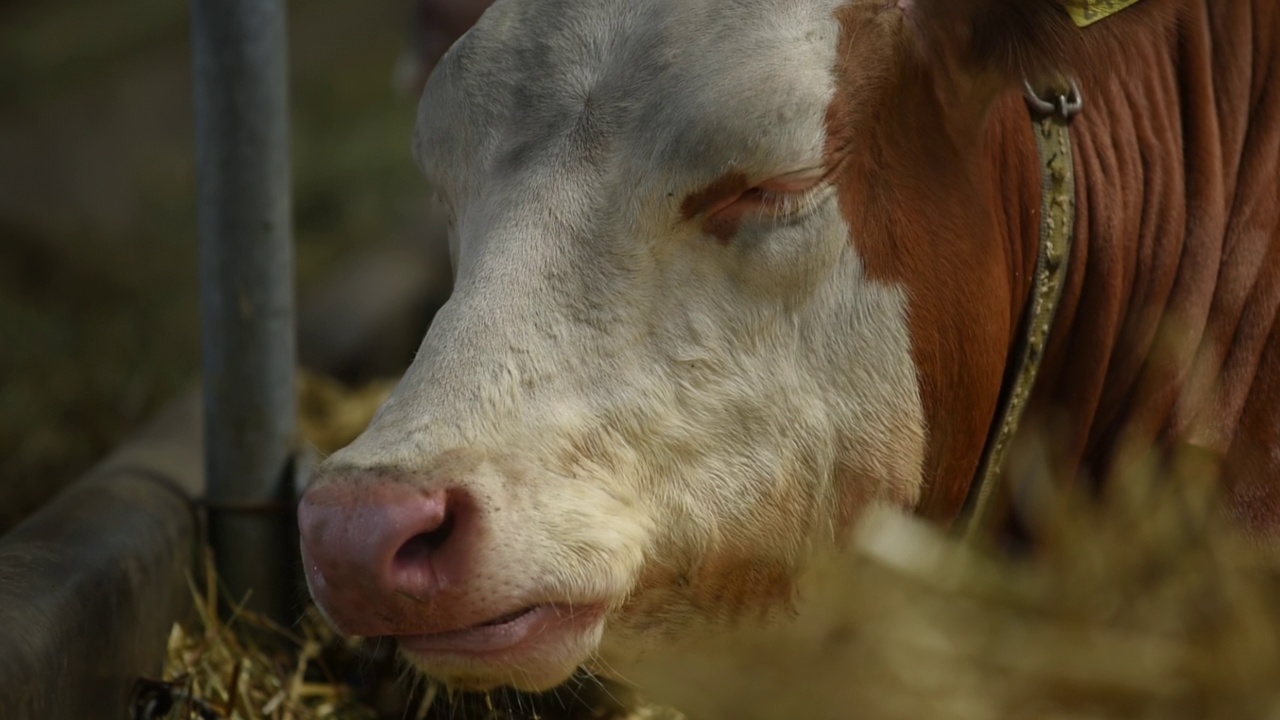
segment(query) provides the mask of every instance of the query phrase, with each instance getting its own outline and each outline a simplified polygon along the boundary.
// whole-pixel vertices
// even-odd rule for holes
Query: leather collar
[[[1001,530],[993,499],[1000,493],[1008,451],[1032,393],[1061,298],[1074,236],[1075,204],[1075,177],[1069,123],[1083,108],[1080,92],[1074,81],[1056,77],[1038,90],[1026,82],[1026,96],[1034,127],[1042,179],[1041,220],[1038,256],[1029,303],[1024,315],[1019,341],[1010,358],[1014,370],[1011,382],[1005,387],[977,475],[970,488],[959,527],[962,536],[967,542],[997,533]]]

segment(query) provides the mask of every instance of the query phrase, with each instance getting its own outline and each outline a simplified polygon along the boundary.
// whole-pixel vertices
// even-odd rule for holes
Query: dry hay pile
[[[355,688],[340,682],[330,663],[336,645],[324,626],[310,614],[291,630],[246,609],[234,607],[225,621],[220,616],[219,601],[211,556],[205,558],[204,591],[192,587],[197,618],[194,624],[175,624],[171,632],[166,656],[165,681],[142,681],[135,692],[135,716],[141,718],[197,718],[204,720],[247,718],[374,720],[378,717],[372,706],[358,697]]]
[[[803,613],[787,624],[715,636],[626,671],[651,699],[680,708],[695,720],[894,718],[961,720],[992,718],[1280,718],[1280,595],[1271,557],[1238,538],[1217,510],[1207,476],[1192,463],[1158,470],[1138,465],[1099,499],[1048,491],[1044,473],[1021,473],[1023,486],[1040,489],[1026,514],[1036,519],[1037,552],[1021,559],[959,542],[935,529],[894,513],[875,512],[861,525],[852,555],[817,561],[802,583]],[[620,689],[585,680],[559,693],[536,697],[512,693],[452,696],[438,688],[395,681],[397,669],[386,648],[372,655],[342,647],[312,615],[290,632],[247,614],[222,624],[205,597],[198,627],[175,627],[165,676],[173,685],[142,685],[157,695],[198,697],[199,702],[175,703],[168,718],[456,718],[479,720],[623,718],[678,719],[680,713],[638,703]],[[388,384],[350,393],[314,377],[302,389],[305,425],[324,451],[343,445],[358,433],[385,396]]]
[[[234,606],[224,621],[216,610],[227,605],[225,595],[221,606],[213,593],[193,588],[198,619],[193,624],[175,624],[169,639],[164,681],[144,680],[136,687],[134,700],[135,718],[182,720],[318,720],[322,718],[337,720],[440,720],[456,718],[471,720],[530,720],[534,718],[574,720],[678,720],[680,716],[664,713],[653,707],[629,707],[614,698],[607,687],[586,677],[560,691],[535,697],[516,693],[452,694],[437,685],[404,678],[389,648],[365,648],[341,642],[312,610],[292,629],[283,628],[258,614]],[[210,569],[204,583],[205,589],[218,586]]]
[[[301,370],[298,382],[299,430],[304,439],[322,453],[329,454],[352,442],[368,425],[376,411],[388,398],[396,383],[392,380],[373,381],[356,388],[349,388],[329,377]]]
[[[1280,718],[1280,590],[1272,557],[1237,536],[1216,505],[1204,473],[1188,466],[1171,470],[1134,469],[1099,500],[1045,492],[1039,504],[1037,552],[1020,559],[964,544],[928,525],[891,512],[873,512],[859,528],[854,556],[820,561],[803,582],[804,613],[786,626],[691,643],[676,662],[642,669],[629,675],[655,699],[682,709],[692,718],[916,719],[969,720],[992,718],[1112,719]]]

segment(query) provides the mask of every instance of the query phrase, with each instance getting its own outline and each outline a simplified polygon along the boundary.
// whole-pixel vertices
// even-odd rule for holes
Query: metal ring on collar
[[[1083,108],[1083,96],[1075,80],[1070,79],[1068,93],[1058,93],[1051,89],[1046,93],[1048,97],[1043,97],[1035,91],[1030,82],[1024,79],[1024,95],[1031,109],[1039,115],[1050,115],[1057,114],[1064,120],[1069,120],[1082,112]]]

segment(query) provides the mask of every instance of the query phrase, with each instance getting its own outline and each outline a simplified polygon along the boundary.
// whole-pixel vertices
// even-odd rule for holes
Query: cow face
[[[690,631],[788,608],[797,574],[810,550],[827,546],[872,502],[912,507],[921,491],[926,460],[926,419],[909,315],[910,283],[870,266],[866,242],[877,242],[880,270],[894,252],[850,203],[866,194],[870,134],[849,128],[876,123],[902,41],[903,9],[877,2],[857,6],[866,20],[844,17],[836,0],[508,0],[498,3],[446,57],[424,89],[415,143],[417,161],[449,209],[456,285],[403,380],[363,436],[322,465],[301,505],[303,551],[312,593],[338,629],[349,635],[395,636],[412,662],[431,675],[465,686],[548,688],[584,664],[597,667]],[[848,54],[851,21],[863,29],[859,53]],[[999,367],[986,381],[993,405]]]

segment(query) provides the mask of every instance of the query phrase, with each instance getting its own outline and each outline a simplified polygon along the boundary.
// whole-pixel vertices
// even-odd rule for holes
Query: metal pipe
[[[294,273],[291,215],[291,181],[288,130],[286,16],[284,0],[192,0],[201,296],[206,458],[211,537],[223,582],[237,601],[251,590],[250,607],[281,619],[289,608],[289,553],[296,548],[296,535],[278,510],[289,507],[291,483],[287,482],[296,427]]]
[[[183,396],[105,460],[0,539],[0,716],[7,720],[77,720],[81,718],[125,718],[130,694],[140,677],[160,677],[172,623],[190,617],[192,596],[186,582],[196,571],[200,528],[193,499],[202,492],[204,479],[200,464],[200,418],[198,397]]]

